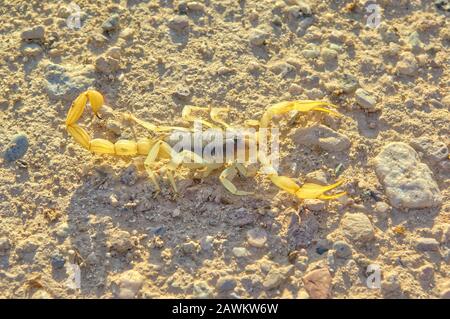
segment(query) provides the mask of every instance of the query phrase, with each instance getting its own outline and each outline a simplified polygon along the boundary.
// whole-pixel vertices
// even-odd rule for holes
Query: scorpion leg
[[[204,107],[192,106],[188,105],[183,108],[182,113],[182,118],[187,121],[192,122],[199,122],[206,126],[207,127],[211,128],[215,128],[216,126],[209,122],[192,115],[193,112],[198,111],[210,111],[210,108]]]
[[[162,141],[157,141],[151,148],[144,162],[144,165],[149,177],[152,182],[154,186],[156,191],[155,195],[159,194],[161,190],[159,184],[157,180],[156,174],[153,169],[153,166],[158,155],[159,154]]]
[[[229,128],[230,126],[230,125],[223,121],[220,117],[221,114],[226,114],[230,111],[229,108],[211,108],[210,111],[210,117],[213,121],[222,125],[226,128]]]
[[[223,170],[219,178],[224,187],[230,192],[235,195],[243,196],[248,195],[255,194],[252,192],[242,191],[237,189],[235,185],[232,182],[233,179],[237,174],[240,169],[236,168],[236,164],[232,164],[232,165]]]
[[[190,129],[182,127],[166,126],[158,126],[146,121],[141,120],[135,117],[134,115],[130,114],[124,114],[124,118],[128,120],[134,121],[134,122],[143,127],[149,131],[154,133],[157,132],[170,132],[174,130],[181,131],[190,131]]]

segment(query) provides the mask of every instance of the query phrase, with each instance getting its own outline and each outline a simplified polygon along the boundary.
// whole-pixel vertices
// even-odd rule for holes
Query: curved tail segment
[[[87,90],[79,95],[73,103],[68,113],[66,120],[66,128],[69,133],[75,140],[79,144],[86,149],[98,154],[109,154],[129,156],[138,155],[147,155],[151,146],[151,142],[147,139],[143,139],[136,142],[129,140],[119,140],[115,143],[100,138],[92,139],[86,131],[76,123],[81,116],[88,102],[96,116],[104,103],[104,98],[100,92],[93,90]]]

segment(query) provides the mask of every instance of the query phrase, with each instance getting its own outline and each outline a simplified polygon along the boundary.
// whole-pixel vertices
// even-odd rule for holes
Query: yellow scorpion
[[[86,149],[97,154],[108,154],[120,156],[146,156],[144,166],[154,187],[157,195],[160,189],[155,166],[162,161],[166,159],[165,173],[174,191],[178,193],[174,177],[175,170],[181,166],[189,169],[198,170],[202,169],[205,177],[215,170],[222,169],[219,178],[224,187],[234,195],[248,195],[253,193],[237,189],[233,182],[233,178],[240,174],[248,177],[248,171],[245,164],[233,159],[220,163],[208,161],[189,149],[184,149],[178,152],[175,151],[167,138],[167,134],[176,131],[192,132],[191,128],[168,126],[160,126],[141,120],[130,114],[126,115],[127,119],[140,125],[157,137],[155,138],[143,138],[136,141],[128,140],[119,140],[115,143],[99,138],[92,139],[86,131],[76,123],[81,116],[88,102],[96,116],[104,103],[104,98],[100,92],[93,90],[87,90],[79,95],[72,104],[66,119],[66,129],[76,142]],[[325,193],[340,186],[345,180],[339,180],[333,184],[325,186],[311,183],[305,183],[300,186],[292,178],[279,175],[265,155],[258,153],[257,160],[262,166],[266,175],[276,186],[300,199],[333,199],[343,196],[346,192],[331,194]],[[293,111],[304,112],[319,111],[335,116],[340,116],[333,104],[322,101],[301,100],[303,101],[284,101],[268,107],[259,121],[247,120],[247,126],[253,126],[257,128],[257,133],[246,137],[242,145],[248,150],[251,139],[258,144],[258,134],[264,128],[268,128],[273,117]],[[218,108],[190,106],[185,106],[182,112],[182,118],[189,122],[197,121],[209,128],[218,128],[222,126],[228,129],[233,128],[222,119],[221,115],[228,112],[229,108]],[[204,111],[209,112],[210,119],[217,124],[195,117],[193,112]],[[234,139],[226,142],[237,148],[238,141]]]

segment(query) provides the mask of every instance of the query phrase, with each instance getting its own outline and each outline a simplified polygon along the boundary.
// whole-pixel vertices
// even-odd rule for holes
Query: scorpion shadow
[[[79,187],[74,191],[67,208],[67,221],[70,231],[69,240],[73,250],[78,254],[81,271],[81,294],[99,297],[116,288],[110,279],[113,275],[135,268],[136,264],[159,270],[158,275],[151,275],[145,280],[155,289],[159,288],[152,284],[159,275],[165,277],[168,282],[182,273],[189,274],[196,281],[200,269],[211,259],[221,259],[224,264],[237,263],[237,268],[243,270],[252,261],[247,258],[236,262],[231,249],[236,246],[246,247],[246,232],[259,224],[280,229],[281,225],[271,216],[257,213],[270,207],[271,193],[258,197],[238,197],[226,192],[218,180],[218,176],[214,175],[202,180],[194,178],[178,179],[177,183],[180,191],[180,196],[174,200],[167,183],[161,182],[162,193],[154,197],[152,187],[145,173],[139,171],[130,161],[116,170],[105,168],[92,169],[83,179]],[[192,281],[185,291],[169,283],[166,293],[176,295],[193,292]],[[236,179],[236,186],[248,189],[250,180]],[[249,247],[253,257],[261,258],[265,253],[256,248]],[[130,239],[121,237],[124,231],[130,235]],[[117,245],[127,246],[122,250],[117,252]],[[128,241],[132,244],[121,244]]]

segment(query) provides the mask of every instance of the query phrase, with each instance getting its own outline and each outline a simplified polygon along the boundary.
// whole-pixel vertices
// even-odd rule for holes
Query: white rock
[[[374,237],[374,229],[369,219],[365,214],[361,213],[348,213],[344,215],[341,223],[343,231],[346,237],[350,240],[360,242],[366,242],[372,240]]]
[[[305,199],[304,202],[304,206],[308,209],[312,211],[321,211],[325,210],[326,206],[326,202],[322,201],[324,200],[314,199]]]
[[[405,143],[397,142],[386,145],[375,159],[375,168],[378,178],[384,185],[386,194],[392,206],[400,209],[405,208],[419,209],[440,206],[442,199],[438,186],[432,177],[432,173],[426,164],[420,163],[418,155],[415,150]]]
[[[355,93],[355,97],[357,104],[361,106],[364,109],[370,112],[371,111],[375,111],[376,109],[376,99],[372,96],[366,91],[360,88],[358,89],[357,89]]]
[[[233,253],[235,257],[241,258],[242,257],[247,257],[251,254],[250,253],[246,248],[242,247],[234,247],[232,250]]]
[[[253,30],[249,37],[250,44],[256,46],[260,46],[266,43],[266,42],[269,37],[269,35],[266,31],[262,30],[257,29]]]
[[[416,74],[418,70],[418,64],[416,59],[414,55],[410,52],[406,52],[402,54],[401,53],[399,62],[397,64],[396,69],[398,74],[412,76]]]
[[[130,270],[121,274],[119,281],[119,288],[120,288],[119,292],[118,297],[122,299],[128,299],[135,298],[137,294],[140,290],[143,284],[144,278],[140,273],[134,270]]]
[[[247,233],[247,240],[250,245],[254,247],[260,248],[264,246],[267,240],[267,232],[261,229],[255,228],[256,229],[249,230]]]

